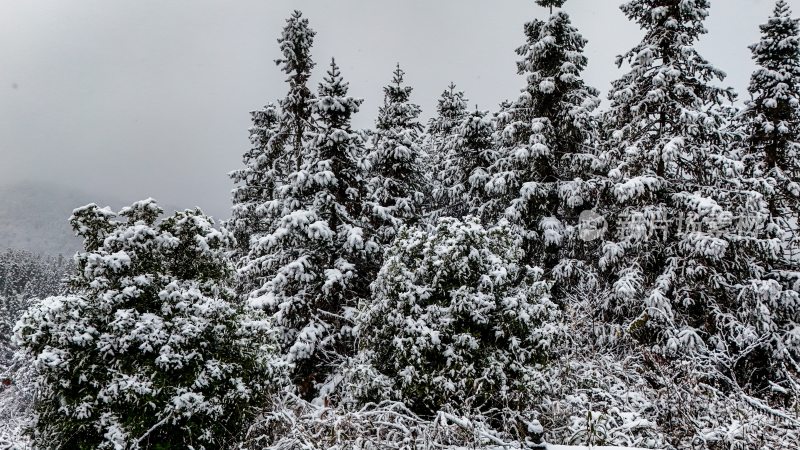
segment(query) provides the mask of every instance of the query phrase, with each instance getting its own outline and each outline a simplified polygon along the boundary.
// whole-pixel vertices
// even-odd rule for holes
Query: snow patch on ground
[[[646,450],[642,449],[628,447],[608,446],[578,446],[558,445],[548,444],[546,447],[547,450]]]

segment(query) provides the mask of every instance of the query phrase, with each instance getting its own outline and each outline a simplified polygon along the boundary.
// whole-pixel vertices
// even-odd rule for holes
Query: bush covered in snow
[[[232,240],[226,231],[213,229],[213,222],[198,210],[181,212],[159,221],[162,210],[151,199],[128,206],[118,214],[126,220],[118,221],[110,209],[89,205],[75,210],[70,223],[84,241],[85,250],[76,256],[77,266],[67,295],[46,298],[29,310],[15,328],[20,343],[34,357],[38,378],[34,440],[37,448],[207,448],[218,448],[235,441],[244,425],[270,389],[272,342],[267,321],[243,313],[227,283],[233,270],[224,255]]]
[[[358,326],[361,351],[366,362],[379,374],[368,388],[382,393],[369,400],[379,401],[385,398],[404,402],[415,413],[428,418],[447,408],[462,414],[483,413],[488,422],[505,430],[517,427],[526,428],[527,412],[543,383],[541,368],[546,365],[561,331],[555,321],[558,317],[557,307],[548,299],[548,284],[539,279],[540,271],[520,263],[521,255],[517,237],[504,225],[487,230],[471,217],[462,222],[451,217],[438,220],[434,231],[417,228],[403,229],[387,253],[386,261],[374,284],[372,301],[364,304]]]

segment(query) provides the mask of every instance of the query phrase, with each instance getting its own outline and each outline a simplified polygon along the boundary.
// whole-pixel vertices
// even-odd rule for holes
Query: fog
[[[3,0],[0,6],[0,185],[23,182],[48,183],[101,196],[128,199],[155,197],[164,203],[186,207],[198,205],[217,217],[227,217],[231,184],[226,173],[238,167],[248,144],[249,111],[282,97],[287,89],[273,60],[279,56],[276,40],[286,17],[295,9],[302,10],[317,33],[313,54],[317,64],[315,84],[334,55],[351,87],[351,94],[366,99],[354,125],[361,127],[371,126],[382,98],[382,86],[390,80],[395,63],[401,63],[427,118],[441,92],[451,80],[466,92],[472,105],[493,110],[500,101],[515,97],[525,82],[516,74],[514,49],[523,43],[522,23],[548,13],[530,0],[293,0],[246,1],[170,0],[70,0]],[[702,53],[730,76],[724,81],[744,96],[753,66],[747,46],[758,39],[758,25],[764,22],[774,5],[772,0],[713,0],[707,35],[699,46]],[[610,82],[619,75],[613,58],[638,43],[642,33],[618,9],[621,0],[569,0],[564,7],[589,42],[587,49],[590,63],[584,77],[605,94]],[[800,12],[800,0],[789,0],[795,11]]]

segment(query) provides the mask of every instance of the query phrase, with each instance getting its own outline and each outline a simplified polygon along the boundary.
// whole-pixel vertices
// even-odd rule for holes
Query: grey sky
[[[382,98],[381,89],[398,60],[405,68],[408,81],[416,88],[414,97],[429,117],[440,93],[451,79],[465,90],[472,103],[489,110],[502,100],[515,97],[524,81],[515,74],[515,48],[523,42],[522,24],[534,17],[546,18],[546,11],[531,0],[263,0],[259,1],[161,0],[3,0],[0,4],[0,184],[27,181],[56,183],[69,188],[126,199],[154,197],[165,203],[188,207],[198,205],[216,216],[227,216],[231,185],[225,173],[239,166],[240,156],[247,148],[248,112],[285,95],[283,77],[272,61],[279,55],[276,40],[289,11],[301,8],[318,34],[313,53],[317,63],[317,82],[331,56],[336,56],[353,94],[366,99],[355,125],[370,127]],[[774,5],[773,0],[713,0],[708,34],[700,44],[701,53],[730,75],[726,82],[744,95],[752,66],[747,46],[758,39],[758,24],[763,23]],[[621,0],[569,0],[565,6],[588,41],[590,64],[585,76],[589,83],[604,91],[618,74],[613,57],[638,43],[642,33],[618,9]],[[800,0],[788,0],[795,11],[800,12]]]

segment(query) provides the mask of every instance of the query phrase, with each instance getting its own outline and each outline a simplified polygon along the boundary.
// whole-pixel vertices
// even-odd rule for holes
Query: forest
[[[299,10],[289,15],[279,36],[277,68],[286,75],[286,95],[253,112],[241,166],[229,174],[233,188],[230,219],[217,223],[198,208],[167,214],[151,197],[116,211],[93,203],[76,208],[68,221],[84,246],[70,260],[9,249],[0,257],[0,449],[231,449],[296,450],[351,449],[524,449],[797,450],[800,437],[800,23],[782,0],[760,27],[761,39],[750,47],[757,68],[743,97],[723,86],[725,74],[697,52],[711,0],[626,0],[620,10],[641,28],[642,39],[612,62],[625,70],[603,102],[597,89],[583,82],[586,40],[571,22],[567,0],[535,0],[550,13],[525,23],[517,52],[520,95],[490,111],[470,108],[467,94],[452,83],[443,90],[432,120],[423,121],[401,63],[387,77],[383,102],[371,129],[355,129],[351,122],[361,105],[335,60],[319,62],[312,57],[316,31]],[[309,85],[315,70],[326,74],[318,86]]]

